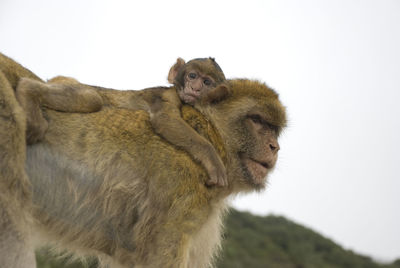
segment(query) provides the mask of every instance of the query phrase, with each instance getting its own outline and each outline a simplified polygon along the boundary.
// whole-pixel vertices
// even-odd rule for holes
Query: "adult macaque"
[[[32,144],[41,140],[47,129],[47,122],[42,113],[42,107],[65,112],[95,112],[100,110],[103,105],[110,105],[121,108],[138,109],[143,109],[150,113],[152,126],[157,133],[176,146],[188,152],[194,159],[202,164],[209,174],[209,179],[205,181],[207,185],[227,186],[227,182],[225,166],[212,145],[189,126],[181,117],[180,109],[183,103],[192,105],[199,103],[206,105],[218,102],[229,94],[229,89],[222,71],[213,58],[201,58],[192,60],[187,63],[179,57],[176,64],[171,67],[167,80],[175,86],[170,88],[153,88],[141,93],[124,93],[112,91],[82,84],[71,78],[60,77],[50,80],[47,84],[29,79],[22,79],[17,88],[17,98],[27,112],[28,122],[28,129],[27,136],[28,144]]]
[[[222,218],[226,209],[226,199],[229,195],[263,189],[266,184],[266,177],[275,165],[279,148],[277,139],[286,122],[285,110],[275,92],[260,82],[245,80],[228,81],[231,92],[226,98],[212,105],[183,105],[182,118],[216,148],[227,168],[229,186],[208,188],[203,182],[207,177],[206,171],[185,152],[178,149],[157,135],[151,125],[149,112],[106,106],[98,113],[73,114],[47,110],[49,128],[42,142],[28,147],[26,169],[33,188],[35,231],[40,237],[54,243],[56,247],[81,254],[98,256],[102,264],[112,267],[182,267],[210,267],[219,247]]]

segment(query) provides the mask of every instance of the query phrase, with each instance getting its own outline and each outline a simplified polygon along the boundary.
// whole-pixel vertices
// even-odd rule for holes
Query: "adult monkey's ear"
[[[172,84],[176,83],[175,82],[175,80],[181,67],[183,67],[185,65],[185,61],[181,58],[178,58],[176,62],[170,69],[168,76],[168,82]]]
[[[220,84],[208,92],[203,96],[201,98],[201,103],[203,104],[207,104],[216,103],[221,101],[226,98],[230,95],[232,91],[230,87],[227,83],[222,83]]]

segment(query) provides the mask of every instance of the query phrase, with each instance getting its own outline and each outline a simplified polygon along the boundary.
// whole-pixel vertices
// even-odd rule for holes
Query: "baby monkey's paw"
[[[206,181],[206,185],[210,186],[214,186],[214,185],[222,187],[224,187],[228,186],[228,182],[226,169],[220,158],[217,159],[217,160],[212,163],[204,165],[208,173],[209,177],[210,178]]]

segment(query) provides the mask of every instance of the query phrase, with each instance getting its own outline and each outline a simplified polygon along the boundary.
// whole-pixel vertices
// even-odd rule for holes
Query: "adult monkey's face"
[[[215,124],[221,132],[222,139],[227,142],[228,154],[229,162],[233,164],[231,170],[227,166],[228,172],[229,182],[239,186],[238,191],[245,190],[259,190],[264,188],[266,184],[267,176],[274,168],[277,160],[280,147],[278,142],[278,138],[282,130],[286,125],[286,114],[285,109],[278,99],[278,94],[264,84],[256,81],[244,80],[230,80],[229,85],[232,91],[231,95],[227,98],[218,103],[212,105],[212,109],[203,109],[206,114],[208,110],[211,113],[209,117],[216,121]]]

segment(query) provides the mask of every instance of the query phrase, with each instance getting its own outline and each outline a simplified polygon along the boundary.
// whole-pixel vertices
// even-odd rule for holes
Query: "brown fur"
[[[202,182],[207,181],[207,172],[186,153],[176,148],[154,133],[148,112],[107,106],[97,113],[73,114],[47,110],[49,128],[42,142],[28,147],[26,168],[33,187],[34,216],[37,221],[34,232],[60,248],[83,254],[99,256],[103,265],[109,264],[113,267],[210,267],[219,247],[222,220],[226,207],[225,201],[228,196],[237,193],[264,189],[266,177],[275,164],[279,147],[277,140],[280,131],[285,125],[285,111],[278,98],[277,94],[262,83],[246,80],[229,81],[232,92],[227,98],[213,105],[182,106],[182,118],[201,135],[212,143],[226,164],[228,174],[229,186],[208,188]],[[124,100],[146,94],[146,90],[139,92],[125,92]]]

